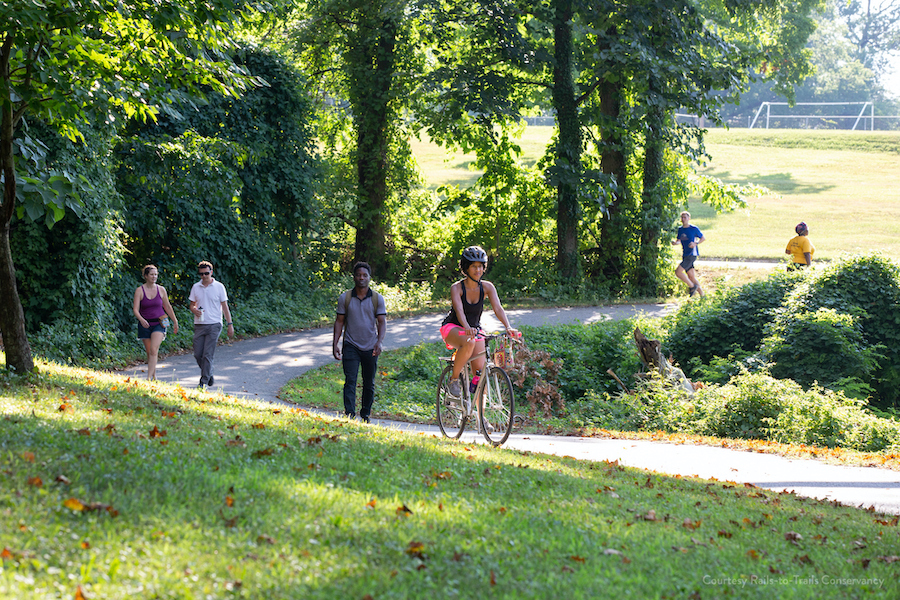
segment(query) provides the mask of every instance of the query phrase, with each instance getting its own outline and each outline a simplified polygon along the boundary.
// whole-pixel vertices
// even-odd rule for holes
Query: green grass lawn
[[[817,249],[814,259],[834,259],[844,253],[879,251],[892,258],[900,260],[900,133],[882,132],[763,130],[710,130],[706,146],[713,159],[699,171],[720,178],[729,183],[753,183],[767,187],[772,194],[751,200],[747,209],[720,215],[696,200],[689,203],[694,223],[702,229],[708,240],[703,247],[704,257],[783,260],[786,243],[794,234],[794,227],[801,219],[810,225],[810,237]],[[414,142],[413,148],[429,187],[452,183],[470,185],[478,174],[468,169],[472,156],[456,155],[447,160],[441,149],[425,142]],[[521,142],[525,162],[533,163],[543,151],[554,129],[550,127],[530,127],[525,129]]]
[[[461,443],[312,415],[285,407],[262,407],[240,400],[82,370],[42,365],[42,374],[27,381],[0,381],[0,598],[357,598],[720,598],[896,598],[900,593],[900,529],[897,518],[726,482],[667,477],[620,466]]]

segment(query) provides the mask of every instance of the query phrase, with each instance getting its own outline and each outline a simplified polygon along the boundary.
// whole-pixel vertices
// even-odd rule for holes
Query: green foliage
[[[817,382],[825,385],[842,378],[866,379],[876,365],[877,352],[881,347],[867,346],[857,320],[852,315],[839,313],[832,309],[819,308],[813,312],[801,312],[783,311],[779,313],[762,343],[762,353],[772,365],[771,372],[776,377],[794,380],[805,387]]]
[[[758,439],[788,443],[848,448],[864,451],[890,450],[900,447],[900,424],[895,420],[878,417],[869,412],[861,401],[848,398],[842,393],[814,386],[807,390],[793,381],[774,378],[765,372],[749,373],[744,371],[725,385],[710,385],[689,396],[681,389],[673,389],[658,378],[653,378],[640,385],[634,394],[588,394],[577,414],[587,424],[610,429],[678,432],[729,438]]]
[[[798,286],[785,302],[786,311],[791,312],[815,311],[822,307],[857,317],[859,327],[867,346],[876,347],[883,357],[872,374],[873,383],[881,403],[886,406],[896,403],[900,397],[900,268],[887,258],[877,254],[847,257],[820,271],[806,285]]]
[[[639,325],[651,337],[657,330],[657,326],[646,320],[627,319],[619,321],[593,323],[589,325],[559,325],[539,328],[523,327],[524,338],[531,350],[546,350],[560,366],[558,375],[559,389],[566,404],[579,401],[588,390],[605,391],[615,391],[618,385],[606,372],[612,368],[620,377],[638,372],[641,368],[632,336],[635,326]]]
[[[119,188],[128,199],[125,226],[129,237],[130,265],[135,271],[148,262],[159,265],[161,273],[171,269],[175,283],[171,291],[173,301],[184,301],[195,278],[194,267],[200,260],[211,260],[217,275],[235,298],[247,297],[259,290],[291,291],[308,283],[310,265],[319,261],[313,250],[326,231],[319,230],[319,209],[313,193],[316,166],[312,146],[308,100],[303,96],[298,75],[277,58],[263,52],[245,51],[236,59],[267,79],[268,86],[257,87],[238,99],[213,93],[199,110],[185,110],[185,119],[169,119],[129,132],[119,145],[120,166],[117,174]]]
[[[735,288],[727,288],[700,300],[682,304],[674,315],[667,318],[667,333],[663,348],[685,369],[688,376],[692,378],[701,364],[708,364],[716,357],[725,357],[742,352],[755,352],[759,347],[765,334],[765,328],[772,319],[774,310],[781,306],[786,296],[803,278],[803,274],[791,273],[777,273],[768,278]]]
[[[69,210],[51,230],[43,221],[14,220],[10,236],[15,259],[19,294],[24,310],[26,329],[30,334],[42,327],[64,318],[68,324],[79,323],[68,332],[76,340],[83,335],[86,346],[94,348],[96,340],[109,339],[108,334],[132,318],[130,298],[134,287],[122,273],[124,249],[121,225],[122,198],[116,191],[112,174],[112,140],[110,131],[85,129],[82,142],[73,142],[57,134],[45,124],[32,121],[29,130],[43,140],[46,150],[46,168],[50,171],[77,172],[86,185],[81,195],[84,210],[80,215]]]

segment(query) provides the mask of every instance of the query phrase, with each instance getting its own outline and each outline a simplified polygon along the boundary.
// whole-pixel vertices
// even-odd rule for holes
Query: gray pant
[[[193,344],[194,356],[201,371],[200,385],[206,386],[212,377],[214,357],[218,338],[222,329],[222,323],[215,324],[194,324]]]

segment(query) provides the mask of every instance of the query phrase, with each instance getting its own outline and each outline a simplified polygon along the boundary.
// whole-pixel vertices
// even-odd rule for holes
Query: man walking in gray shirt
[[[345,414],[351,417],[356,417],[356,391],[358,372],[362,367],[363,387],[362,400],[359,416],[363,421],[368,422],[374,400],[374,380],[377,367],[377,357],[381,352],[386,326],[386,309],[383,296],[370,289],[371,269],[367,262],[357,262],[353,267],[354,289],[347,291],[339,296],[333,335],[333,355],[336,360],[341,360],[345,379],[343,394]],[[339,348],[339,341],[343,331],[343,346]]]

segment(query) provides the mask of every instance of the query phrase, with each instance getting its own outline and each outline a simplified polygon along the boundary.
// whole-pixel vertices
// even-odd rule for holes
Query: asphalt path
[[[754,485],[776,491],[788,491],[803,496],[833,501],[852,506],[871,507],[885,513],[900,514],[900,472],[871,467],[852,467],[829,465],[813,459],[790,459],[775,455],[697,445],[628,440],[513,434],[506,443],[505,447],[596,461],[616,461],[620,464],[671,475],[693,476]],[[214,373],[216,389],[231,395],[271,403],[279,403],[278,392],[287,382],[308,370],[333,362],[331,328],[320,328],[220,344],[216,353]],[[625,318],[641,313],[652,317],[665,315],[673,307],[663,304],[513,310],[507,311],[512,326],[597,322]],[[439,341],[439,327],[443,314],[388,320],[384,349],[393,349],[426,341]],[[157,367],[157,378],[189,388],[197,387],[200,372],[191,354],[166,357]],[[377,425],[422,433],[441,434],[436,426],[373,420]],[[487,311],[482,324],[489,330],[500,329],[500,323]],[[480,438],[467,430],[462,439],[468,443],[482,443]],[[145,366],[129,369],[129,374],[145,377]]]

